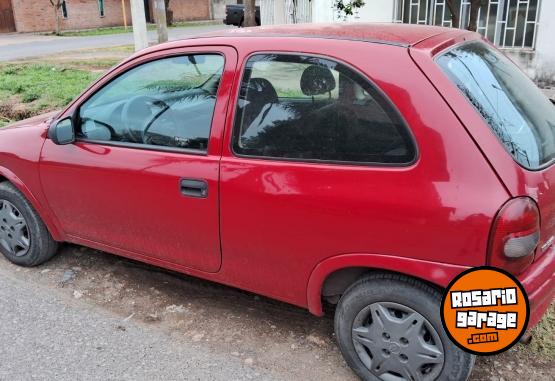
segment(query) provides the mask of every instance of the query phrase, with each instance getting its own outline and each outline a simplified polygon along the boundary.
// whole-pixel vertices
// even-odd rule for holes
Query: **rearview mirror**
[[[51,126],[48,133],[49,137],[55,144],[60,145],[72,144],[75,140],[75,133],[72,122],[71,118],[67,118],[57,122]]]
[[[187,57],[190,63],[194,64],[192,65],[202,64],[205,62],[206,58],[204,55],[188,55]]]

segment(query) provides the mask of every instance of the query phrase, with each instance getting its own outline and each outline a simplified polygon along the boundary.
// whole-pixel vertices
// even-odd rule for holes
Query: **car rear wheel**
[[[34,209],[27,200],[13,185],[8,182],[2,182],[0,185],[0,252],[10,261],[15,264],[28,267],[41,264],[53,257],[57,250],[57,244],[53,239],[46,227]]]
[[[441,294],[429,285],[401,275],[380,273],[367,276],[356,282],[344,293],[337,307],[335,317],[335,330],[340,349],[346,361],[359,377],[365,380],[406,381],[448,380],[461,381],[467,380],[473,367],[475,357],[461,350],[449,340],[442,326],[440,315]]]

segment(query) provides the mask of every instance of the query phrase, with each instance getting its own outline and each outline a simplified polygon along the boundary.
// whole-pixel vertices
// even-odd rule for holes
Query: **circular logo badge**
[[[514,276],[502,270],[490,267],[478,267],[463,272],[450,283],[443,297],[441,311],[443,325],[448,335],[455,344],[465,351],[478,355],[492,355],[505,351],[514,345],[525,332],[529,318],[529,303],[524,288]]]

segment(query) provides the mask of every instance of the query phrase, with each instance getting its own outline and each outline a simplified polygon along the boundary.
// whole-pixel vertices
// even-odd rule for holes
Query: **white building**
[[[508,53],[535,79],[551,77],[551,82],[555,82],[555,0],[485,0],[478,14],[478,31]],[[450,12],[445,0],[365,0],[366,4],[353,16],[346,17],[347,21],[377,22],[404,22],[404,23],[452,26]],[[305,22],[345,22],[345,17],[339,14],[335,8],[335,0],[261,0],[262,24]],[[461,16],[458,27],[463,27],[468,24],[470,0],[453,0]]]

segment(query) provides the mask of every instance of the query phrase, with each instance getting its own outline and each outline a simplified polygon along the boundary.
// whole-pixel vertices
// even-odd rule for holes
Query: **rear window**
[[[547,98],[521,70],[501,53],[482,42],[472,42],[457,47],[441,55],[437,60],[439,65],[481,115],[516,161],[528,169],[538,169],[555,160],[555,107]]]

